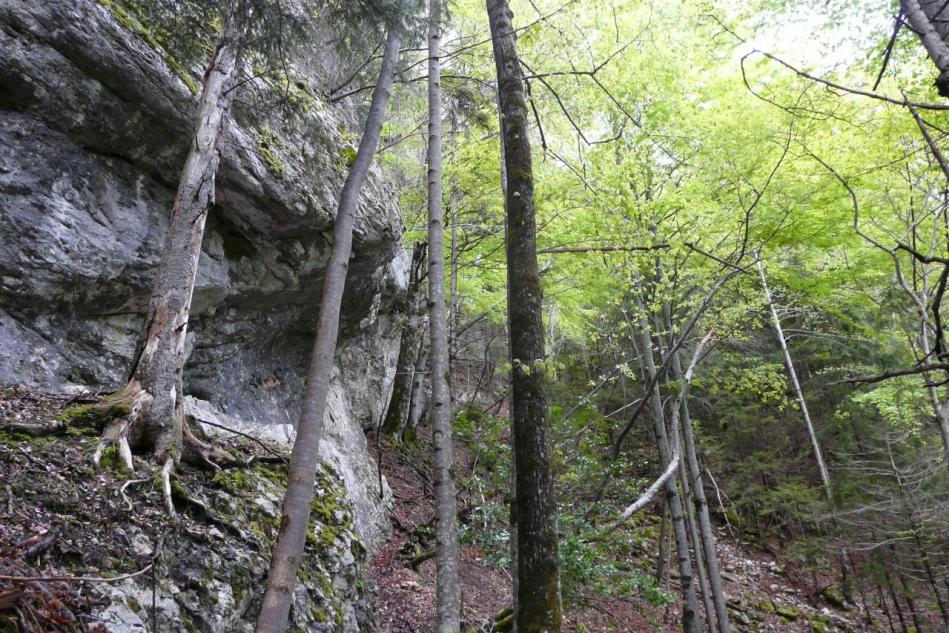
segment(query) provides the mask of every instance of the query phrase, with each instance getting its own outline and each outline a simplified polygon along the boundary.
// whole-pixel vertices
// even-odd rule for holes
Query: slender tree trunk
[[[459,633],[461,604],[458,582],[457,557],[456,500],[455,496],[451,398],[448,379],[449,367],[448,319],[445,301],[445,269],[442,197],[442,117],[440,79],[440,0],[429,0],[429,15],[428,106],[429,111],[428,174],[429,300],[431,347],[431,376],[432,392],[431,411],[434,464],[436,535],[436,557],[437,633]]]
[[[786,367],[800,407],[818,467],[825,494],[828,500],[832,500],[832,493],[830,476],[824,461],[821,449],[797,375],[784,335],[782,326],[768,286],[763,265],[759,259],[757,265],[764,294],[770,310],[777,338],[783,354]]]
[[[899,622],[902,633],[909,633],[901,604],[898,599],[898,597],[893,585],[891,577],[884,561],[883,564],[885,582]]]
[[[517,454],[512,450],[511,457],[511,478],[510,483],[511,497],[509,513],[510,550],[512,575],[512,611],[515,615],[518,611],[519,579],[517,571],[519,569],[517,505],[514,501],[517,497]],[[508,186],[503,116],[500,98],[499,81],[495,86],[497,101],[499,136],[499,171],[501,192],[504,200],[505,215],[504,220],[504,242],[508,243],[508,216],[507,212]],[[515,300],[511,293],[511,283],[506,284],[506,299],[509,304]],[[509,416],[510,437],[514,438],[515,432],[513,416]],[[513,357],[510,344],[508,350],[508,362],[513,368]],[[510,341],[510,327],[505,327],[506,333]],[[516,620],[513,627],[516,633]]]
[[[915,630],[919,632],[924,630],[920,619],[920,615],[916,606],[912,591],[906,580],[904,575],[901,570],[897,569],[896,571],[901,587],[902,592],[910,611],[910,615],[913,621]]]
[[[666,496],[671,514],[673,533],[675,539],[682,597],[682,626],[684,633],[699,633],[698,603],[694,586],[684,516],[675,478],[670,478],[666,484]],[[644,397],[650,397],[654,424],[662,468],[664,471],[671,461],[671,446],[665,425],[661,395],[657,383],[651,394],[644,394]],[[652,347],[652,339],[642,299],[637,297],[638,306],[641,313],[639,319],[640,334],[643,358],[648,378],[653,381],[657,373]]]
[[[860,575],[852,557],[847,557],[849,558],[845,561],[849,566],[852,574],[855,580],[855,584],[857,588],[860,598],[860,605],[864,614],[865,622],[869,624],[872,623],[872,616],[869,607],[869,602],[867,598],[864,586],[860,583]]]
[[[486,0],[496,65],[508,190],[506,200],[507,229],[508,315],[512,361],[512,398],[511,413],[515,462],[517,520],[518,580],[515,620],[517,633],[557,633],[561,630],[562,610],[560,586],[557,519],[547,433],[547,404],[544,332],[542,320],[542,289],[537,263],[533,175],[527,113],[522,73],[516,47],[511,13],[506,0]]]
[[[896,631],[893,620],[881,585],[877,581],[878,597],[881,607],[887,619],[891,633],[895,633]]]
[[[688,501],[693,497],[690,488],[686,468],[680,466],[679,473],[685,510],[685,518],[692,549],[695,568],[697,572],[706,623],[710,633],[718,633],[717,619],[712,600],[702,543],[697,526],[697,521],[693,505]]]
[[[709,577],[709,587],[715,607],[715,612],[720,633],[730,633],[731,629],[717,556],[716,541],[708,510],[708,503],[704,488],[704,482],[698,460],[687,401],[682,404],[682,426],[687,468],[692,485],[693,497],[696,509],[704,557]],[[682,381],[682,371],[680,359],[677,354],[672,360],[673,375],[676,381]]]
[[[412,441],[416,439],[416,430],[423,417],[427,407],[426,373],[428,373],[429,353],[428,343],[424,339],[419,344],[418,353],[413,371],[412,386],[408,410],[408,415],[399,431],[398,436],[400,441],[405,440]]]
[[[833,504],[833,496],[830,476],[823,457],[822,452],[802,389],[787,344],[779,316],[768,286],[764,266],[759,259],[757,266],[764,294],[771,313],[775,333],[782,351],[785,363],[805,424],[819,472],[825,496],[829,503]],[[849,553],[843,548],[840,552],[840,563],[845,594],[848,590],[846,567]]]
[[[665,569],[667,565],[668,553],[667,539],[668,521],[668,503],[664,500],[661,507],[662,508],[658,541],[658,552],[655,579],[658,585],[662,583]]]
[[[319,448],[339,326],[339,316],[352,246],[352,236],[359,193],[365,180],[378,145],[400,49],[399,28],[391,24],[388,33],[379,77],[373,93],[368,117],[355,160],[341,192],[334,233],[333,249],[325,275],[322,300],[310,367],[288,473],[288,484],[282,507],[282,517],[256,629],[256,633],[282,633],[286,630],[292,595],[305,544],[316,472],[319,462]]]
[[[214,203],[216,178],[220,157],[220,143],[228,120],[238,73],[240,52],[250,19],[249,6],[241,0],[233,0],[228,7],[218,39],[209,61],[197,110],[195,130],[179,183],[143,330],[144,334],[131,364],[128,385],[109,400],[127,405],[128,415],[115,420],[106,431],[94,457],[97,463],[107,444],[116,443],[127,468],[132,470],[131,447],[149,453],[154,460],[164,464],[166,499],[171,513],[169,474],[185,449],[199,452],[197,461],[211,464],[209,448],[184,431],[182,373],[186,357],[185,347],[191,302],[207,214]]]
[[[457,187],[452,180],[449,196],[450,250],[449,266],[450,270],[449,327],[449,363],[457,357],[458,351],[458,342],[460,322],[461,317],[460,312],[458,282],[458,260],[459,256],[457,230],[458,219],[457,198]],[[452,114],[450,136],[451,152],[454,156],[456,151],[457,123],[457,117]]]
[[[708,576],[708,587],[714,606],[714,615],[719,633],[732,633],[727,606],[717,555],[716,539],[710,518],[707,499],[693,432],[687,397],[681,403],[682,432],[685,451],[685,466],[682,474],[688,473],[687,478],[690,484],[701,543],[702,554]],[[677,351],[671,360],[673,379],[680,384],[684,378],[680,355]],[[673,325],[669,305],[665,304],[663,312],[665,325],[672,337]],[[709,619],[713,618],[713,613],[706,613]]]
[[[943,445],[943,463],[949,469],[949,415],[947,415],[946,406],[940,399],[935,382],[929,372],[923,372],[923,376],[929,398],[940,432]],[[932,352],[928,330],[924,304],[920,310],[920,334],[919,338],[923,357],[921,362],[926,365],[930,365]]]
[[[423,332],[421,325],[421,285],[422,271],[425,261],[425,244],[420,242],[414,245],[408,288],[406,295],[400,346],[395,377],[387,411],[382,426],[382,432],[389,435],[397,435],[404,428],[409,411],[416,363]]]
[[[923,565],[928,584],[929,584],[932,591],[944,623],[949,630],[949,612],[943,599],[939,587],[937,586],[936,577],[928,554],[919,535],[919,527],[914,525],[914,540],[917,547],[918,554]]]

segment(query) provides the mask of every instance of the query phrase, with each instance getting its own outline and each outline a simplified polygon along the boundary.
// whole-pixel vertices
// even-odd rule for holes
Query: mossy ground
[[[165,545],[156,563],[155,583],[179,604],[181,626],[188,631],[210,631],[210,613],[239,613],[250,622],[257,607],[279,519],[279,505],[286,483],[285,464],[256,461],[249,466],[222,470],[216,476],[181,464],[173,481],[179,516],[173,521],[164,510],[157,468],[137,459],[135,475],[120,472],[117,459],[107,451],[101,468],[96,472],[90,459],[98,441],[98,433],[71,433],[42,437],[0,431],[0,556],[0,568],[9,569],[16,546],[48,526],[59,534],[56,545],[15,573],[34,574],[42,570],[63,574],[112,575],[134,572],[147,564],[160,538]],[[298,614],[298,622],[342,622],[344,601],[354,596],[337,596],[333,581],[343,550],[350,550],[358,561],[364,553],[353,532],[352,515],[339,481],[331,471],[320,468],[312,512],[313,525],[299,579],[309,597],[306,614]],[[78,429],[101,424],[99,408],[86,406],[63,408],[64,400],[47,403],[56,408],[42,413],[47,418],[62,418]],[[95,609],[79,598],[79,585],[62,584],[57,598],[73,619],[90,617]],[[260,447],[242,438],[223,438],[229,450],[244,457],[260,453]],[[26,604],[42,619],[46,602],[39,588],[31,586]],[[124,602],[147,620],[149,609]],[[144,479],[126,487],[126,502],[118,490],[132,478]],[[74,630],[59,627],[51,618],[47,631]],[[151,588],[150,575],[139,579],[144,587]],[[183,499],[194,499],[205,505],[189,504]],[[7,622],[0,611],[0,628]],[[0,581],[0,593],[9,587]],[[40,415],[41,407],[29,415]]]

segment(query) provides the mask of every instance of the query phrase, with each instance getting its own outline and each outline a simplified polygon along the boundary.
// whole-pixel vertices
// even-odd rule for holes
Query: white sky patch
[[[833,16],[819,7],[802,6],[793,18],[787,12],[780,16],[777,22],[769,21],[761,26],[754,35],[736,49],[734,58],[739,59],[756,49],[773,54],[798,67],[820,74],[826,74],[836,69],[850,64],[866,55],[867,48],[878,43],[880,54],[892,29],[893,17],[887,10],[866,5],[866,10],[855,10],[846,14]]]

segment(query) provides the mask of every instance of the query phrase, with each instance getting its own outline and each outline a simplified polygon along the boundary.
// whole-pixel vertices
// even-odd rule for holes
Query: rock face
[[[66,389],[78,385],[109,389],[120,386],[137,342],[180,171],[189,142],[203,60],[174,55],[157,41],[144,13],[136,13],[137,0],[0,0],[0,382],[40,389]],[[209,217],[194,296],[185,383],[195,413],[222,417],[234,425],[292,425],[296,420],[329,247],[337,197],[353,150],[355,117],[352,106],[331,106],[316,96],[350,71],[331,50],[290,59],[291,76],[248,80],[240,86],[233,122],[227,131],[217,187],[217,203]],[[388,488],[380,485],[361,429],[379,421],[398,346],[389,307],[404,287],[404,274],[394,263],[403,227],[392,193],[375,171],[363,191],[356,229],[323,456],[341,477],[354,508],[356,527],[370,551],[379,546],[387,528]],[[197,29],[194,39],[208,38]]]
[[[95,428],[76,425],[68,434],[56,438],[23,436],[0,429],[0,481],[4,481],[0,530],[0,574],[30,576],[47,570],[59,575],[125,576],[153,564],[152,571],[109,583],[32,585],[26,597],[31,613],[42,612],[32,631],[94,630],[115,633],[251,633],[262,597],[272,543],[279,523],[279,506],[287,481],[283,464],[258,460],[245,467],[224,470],[213,476],[183,464],[177,471],[173,491],[178,517],[170,522],[160,498],[161,491],[148,478],[136,480],[118,492],[129,479],[111,452],[96,470],[87,457],[99,438]],[[365,580],[366,550],[354,529],[354,514],[339,477],[326,467],[317,472],[316,496],[312,504],[311,525],[307,535],[308,555],[303,559],[291,611],[291,631],[322,633],[372,632],[375,628],[373,589]],[[32,420],[24,405],[46,415],[56,414],[69,397],[18,400],[11,389],[0,395],[0,412]],[[15,553],[37,533],[37,522],[55,527],[54,543],[43,556],[28,563]],[[230,451],[259,455],[259,446],[232,434],[220,441]],[[18,513],[6,513],[7,503],[16,499]],[[10,588],[10,582],[0,581],[0,595]],[[48,602],[53,594],[60,602]]]

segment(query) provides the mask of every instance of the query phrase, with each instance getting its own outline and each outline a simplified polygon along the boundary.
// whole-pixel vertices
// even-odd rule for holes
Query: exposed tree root
[[[34,436],[43,436],[56,434],[65,430],[66,426],[62,421],[57,420],[39,424],[34,424],[8,421],[0,425],[0,429],[11,432],[19,432]]]
[[[201,440],[195,436],[189,423],[185,423],[183,427],[182,460],[188,463],[215,471],[220,471],[222,466],[239,465],[240,461],[227,451],[219,447]]]
[[[156,422],[150,410],[154,398],[134,379],[125,387],[98,402],[67,408],[54,420],[38,424],[15,422],[5,422],[1,429],[37,436],[53,435],[78,427],[87,427],[101,431],[100,439],[91,458],[96,468],[100,468],[107,449],[114,446],[122,469],[129,474],[134,473],[133,449],[146,454],[154,461],[161,464],[160,478],[163,497],[167,511],[172,516],[176,515],[173,499],[174,489],[171,479],[179,460],[216,473],[226,466],[247,466],[254,460],[244,462],[206,438],[199,438],[185,417],[181,406],[177,407],[168,423]],[[189,504],[201,506],[207,513],[203,503],[192,498],[185,492],[179,495]],[[141,479],[131,479],[119,491],[132,509],[124,490],[131,484],[141,482]]]

